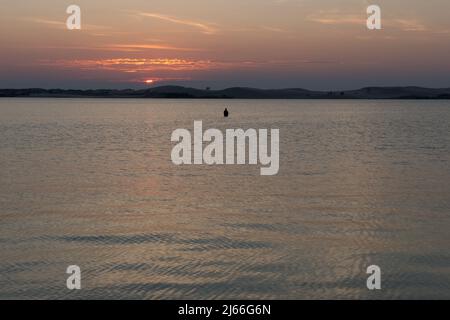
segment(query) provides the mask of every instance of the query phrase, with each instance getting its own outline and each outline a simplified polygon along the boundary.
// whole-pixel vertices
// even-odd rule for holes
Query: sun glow
[[[150,79],[144,81],[146,82],[144,83],[149,84],[153,84],[154,82],[154,80]]]

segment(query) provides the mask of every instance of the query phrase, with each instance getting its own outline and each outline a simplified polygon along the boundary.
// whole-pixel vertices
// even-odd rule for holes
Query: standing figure
[[[224,117],[228,117],[229,116],[229,112],[227,108],[224,110]]]

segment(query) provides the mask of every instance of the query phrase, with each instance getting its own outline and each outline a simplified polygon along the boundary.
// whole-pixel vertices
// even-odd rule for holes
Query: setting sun
[[[148,84],[153,84],[154,82],[154,80],[150,79],[148,80],[146,80],[145,83]]]

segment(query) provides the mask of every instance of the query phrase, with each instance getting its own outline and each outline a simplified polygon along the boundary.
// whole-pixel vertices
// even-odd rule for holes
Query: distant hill
[[[435,89],[431,88],[413,87],[368,87],[356,90],[340,91],[313,91],[299,88],[279,89],[260,89],[241,87],[237,87],[220,90],[206,90],[177,86],[161,86],[153,88],[140,90],[127,89],[123,90],[104,89],[100,90],[79,90],[45,89],[34,88],[28,89],[0,89],[0,97],[24,97],[81,98],[175,98],[198,99],[450,99],[450,88]]]

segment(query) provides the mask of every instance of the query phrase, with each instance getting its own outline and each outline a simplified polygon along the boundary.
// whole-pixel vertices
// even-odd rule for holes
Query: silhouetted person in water
[[[229,110],[228,112],[227,107],[224,111],[224,117],[228,117],[229,115]]]

